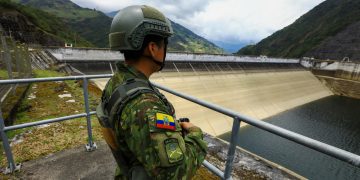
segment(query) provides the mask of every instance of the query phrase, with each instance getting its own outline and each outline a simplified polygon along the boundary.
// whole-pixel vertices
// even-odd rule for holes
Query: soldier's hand
[[[193,123],[187,122],[180,122],[180,124],[182,128],[183,129],[187,130],[188,129],[195,126],[196,125],[191,124]]]

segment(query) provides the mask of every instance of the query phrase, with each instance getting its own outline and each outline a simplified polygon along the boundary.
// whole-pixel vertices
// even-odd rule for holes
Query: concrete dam
[[[243,57],[228,55],[219,55],[176,53],[169,53],[164,70],[153,75],[150,79],[152,81],[170,88],[219,105],[258,119],[264,119],[295,107],[332,95],[334,94],[310,72],[301,66],[298,59],[284,59],[261,57]],[[114,62],[119,60],[123,62],[123,58],[120,53],[102,49],[76,49],[56,48],[58,49],[47,49],[58,61],[70,64],[81,72],[88,74],[110,73],[116,69]],[[165,92],[163,92],[175,108],[177,117],[188,117],[195,124],[211,135],[217,136],[225,133],[231,131],[232,124],[233,120],[223,115]],[[99,88],[103,89],[108,79],[95,80]]]
[[[287,59],[225,55],[169,52],[166,65],[162,71],[155,74],[149,79],[153,82],[177,91],[240,113],[246,116],[265,121],[260,123],[277,125],[277,126],[349,151],[358,154],[357,142],[360,138],[357,134],[359,125],[357,107],[360,107],[358,99],[359,91],[360,66],[355,63],[322,61],[307,59]],[[348,179],[352,177],[360,177],[360,172],[354,169],[353,173],[348,173],[348,167],[338,163],[333,157],[331,162],[314,152],[304,153],[312,149],[288,145],[283,138],[267,134],[249,121],[251,127],[241,122],[242,127],[237,136],[239,140],[234,141],[238,147],[234,159],[234,179],[239,179],[244,177],[264,177],[272,179],[331,179],[335,177],[341,179]],[[49,69],[75,75],[110,74],[116,71],[116,63],[125,61],[121,53],[102,49],[50,48],[44,49],[29,49],[32,68],[38,71]],[[166,96],[175,107],[177,118],[187,117],[206,132],[205,138],[209,145],[208,161],[222,170],[224,163],[229,158],[226,154],[230,145],[224,141],[230,142],[230,133],[236,124],[232,128],[234,115],[226,116],[163,91]],[[74,163],[88,155],[82,153],[83,148],[78,148],[75,154],[64,155],[75,151],[70,150],[54,154],[51,158],[46,157],[24,164],[24,176],[30,176],[36,179],[53,179],[58,176],[51,173],[44,173],[43,166],[56,171],[63,165],[54,162]],[[113,174],[114,161],[107,160],[105,164],[88,158],[87,166],[62,168],[60,172],[70,172],[77,177],[92,177],[92,173],[98,173],[98,171],[89,171],[90,167],[102,166],[107,168],[101,170],[99,177]],[[95,96],[96,100],[101,94],[94,84],[102,89],[109,79],[95,79],[87,86],[87,81],[76,80],[71,83],[76,83],[79,87],[86,87],[94,89],[100,94]],[[105,159],[112,159],[111,154],[102,140],[98,149],[90,156]],[[46,84],[40,86],[35,84],[31,88],[29,98],[33,97],[38,90],[46,88]],[[56,93],[69,92],[55,87],[55,98],[47,98],[47,94],[43,97],[45,101],[59,98]],[[40,100],[30,100],[35,103],[42,102]],[[70,162],[64,161],[64,156],[68,158]],[[57,124],[48,128],[58,128]],[[75,128],[85,128],[76,124]],[[90,102],[98,104],[93,98]],[[67,103],[67,99],[61,101]],[[352,97],[348,99],[343,96]],[[20,69],[16,67],[16,72]],[[17,75],[21,73],[11,73]]]

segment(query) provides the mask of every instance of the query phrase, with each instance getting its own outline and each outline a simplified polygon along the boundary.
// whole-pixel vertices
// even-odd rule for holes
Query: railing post
[[[87,121],[88,139],[88,144],[86,146],[86,150],[88,151],[92,151],[96,149],[97,147],[95,143],[93,142],[92,138],[92,134],[91,117],[89,108],[88,95],[88,80],[87,78],[83,78],[83,90],[85,106],[86,116]]]
[[[0,37],[2,45],[4,52],[4,56],[5,62],[7,69],[8,73],[8,77],[9,79],[13,79],[12,73],[11,58],[10,50],[9,50],[6,42],[6,38],[4,36],[0,35]]]
[[[231,136],[229,148],[227,156],[226,166],[225,169],[224,178],[225,180],[232,179],[231,177],[231,173],[233,165],[235,151],[236,147],[236,143],[238,142],[238,133],[240,126],[240,122],[241,122],[239,118],[237,117],[235,117],[233,123],[232,131]]]
[[[20,170],[21,165],[20,164],[18,165],[15,164],[11,150],[11,148],[6,134],[4,130],[5,126],[3,116],[2,117],[1,105],[0,108],[0,136],[2,140],[3,144],[3,146],[7,159],[8,165],[9,166],[5,168],[4,174],[14,173],[13,172]]]

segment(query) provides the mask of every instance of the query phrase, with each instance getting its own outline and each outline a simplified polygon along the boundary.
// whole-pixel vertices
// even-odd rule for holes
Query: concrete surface
[[[288,180],[292,179],[297,180],[305,180],[306,178],[286,168],[252,153],[243,149],[239,147],[236,147],[234,155],[234,159],[233,163],[232,174],[233,179],[263,179]],[[208,151],[207,160],[212,164],[224,172],[226,166],[227,154],[229,147],[229,143],[217,138],[215,138],[205,133],[204,139],[208,144]]]
[[[219,105],[258,119],[264,119],[284,111],[327,96],[332,95],[332,92],[326,87],[309,71],[295,71],[291,72],[243,73],[231,74],[223,72],[216,72],[212,75],[201,75],[190,72],[164,72],[155,74],[151,77],[151,81],[155,82],[181,92]],[[232,119],[223,115],[165,92],[163,92],[176,109],[177,118],[184,117],[188,117],[195,124],[200,127],[206,132],[214,136],[218,136],[231,130],[232,124]],[[107,79],[94,80],[100,88],[104,88]]]
[[[62,151],[34,160],[26,162],[23,162],[20,172],[15,175],[16,179],[37,180],[109,180],[114,178],[116,163],[112,155],[110,150],[104,141],[97,142],[98,148],[94,151],[90,152],[86,152],[84,146],[79,146],[75,148]],[[234,165],[232,175],[234,179],[242,179],[240,178],[251,179],[257,176],[257,179],[306,179],[299,175],[283,167],[269,161],[237,147],[235,154]],[[205,140],[208,142],[209,152],[206,159],[219,168],[224,172],[225,166],[225,162],[227,157],[228,145],[227,143],[209,135],[205,135]],[[196,179],[205,179],[198,175]]]
[[[85,152],[85,146],[66,150],[38,159],[32,161],[24,162],[22,166],[20,175],[20,179],[39,180],[64,180],[62,179],[71,180],[85,180],[89,179],[94,180],[109,180],[114,178],[116,163],[106,143],[102,141],[103,142],[97,142],[98,149],[92,152]]]
[[[194,53],[176,52],[168,52],[166,57],[167,61],[190,61],[197,62],[201,61],[208,62],[215,62],[213,61],[222,62],[251,62],[268,63],[272,62],[283,63],[299,63],[299,59],[288,59],[280,58],[264,57],[236,56],[234,55],[210,54]],[[124,56],[118,51],[112,51],[108,49],[88,48],[48,48],[47,51],[51,53],[57,60],[70,62],[73,61],[87,61],[85,62],[94,61],[113,61],[124,60]]]

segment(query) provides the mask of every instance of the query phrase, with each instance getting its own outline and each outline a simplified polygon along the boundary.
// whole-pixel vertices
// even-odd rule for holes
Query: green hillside
[[[359,21],[360,21],[360,0],[326,0],[298,19],[292,24],[264,39],[255,45],[247,46],[239,50],[237,54],[244,55],[264,55],[276,57],[301,57],[312,51],[320,47],[324,41],[334,37],[339,33],[345,30],[349,26]],[[335,49],[328,49],[325,51],[332,51]]]
[[[204,38],[197,35],[188,29],[172,21],[172,26],[174,30],[174,36],[171,37],[169,41],[169,50],[172,51],[182,51],[189,52],[206,53],[210,53],[219,54],[224,53],[224,50],[216,46],[216,45],[209,41]]]
[[[3,27],[5,31],[11,31],[15,39],[22,42],[29,43],[36,43],[44,45],[59,45],[63,46],[65,42],[72,42],[74,38],[75,33],[68,28],[60,19],[50,14],[40,10],[33,8],[10,2],[10,0],[0,0],[0,22]],[[92,46],[92,44],[80,37],[78,39],[78,44],[82,46]]]
[[[54,15],[59,18],[63,20],[73,31],[77,32],[75,38],[79,38],[81,37],[87,40],[93,44],[98,47],[108,47],[108,39],[106,38],[108,33],[109,27],[111,23],[111,19],[101,12],[94,9],[83,8],[77,5],[69,0],[12,0],[24,5],[29,6],[40,9]]]
[[[112,17],[109,17],[103,13],[94,9],[84,8],[77,5],[69,0],[12,0],[14,1],[43,10],[56,16],[61,19],[75,31],[78,33],[78,36],[82,37],[91,42],[98,47],[108,47],[108,32],[110,28]],[[169,50],[176,51],[199,52],[214,53],[223,53],[223,50],[212,43],[194,33],[178,24],[174,23],[174,30],[176,34],[171,40],[169,47]]]
[[[204,53],[223,54],[224,50],[213,43],[202,37],[194,33],[188,29],[183,26],[172,21],[171,21],[174,32],[174,34],[169,40],[169,50],[172,51],[189,52]],[[116,15],[118,11],[115,11],[107,13],[108,16],[112,18]]]

